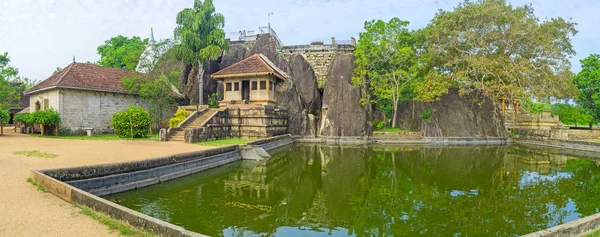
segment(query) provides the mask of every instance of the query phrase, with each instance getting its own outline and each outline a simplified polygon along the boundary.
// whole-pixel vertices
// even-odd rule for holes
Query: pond
[[[600,162],[516,146],[372,146],[352,147],[306,144],[295,144],[280,149],[267,161],[242,161],[157,185],[105,197],[107,199],[140,212],[202,234],[214,236],[516,236],[544,229],[597,213],[600,207]]]

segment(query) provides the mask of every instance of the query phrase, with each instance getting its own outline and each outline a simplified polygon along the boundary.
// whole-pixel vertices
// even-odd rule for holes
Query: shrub
[[[170,119],[169,122],[169,127],[173,128],[176,127],[187,118],[188,114],[188,112],[187,111],[182,109],[178,109],[174,115],[175,117]]]
[[[209,99],[208,103],[210,108],[218,108],[219,106],[219,101],[222,99],[220,94],[218,93],[213,93],[209,98]]]
[[[428,109],[424,111],[420,114],[420,117],[424,119],[429,123],[432,123],[432,114],[435,113],[435,110],[431,108]]]
[[[132,106],[128,110],[122,111],[115,114],[112,119],[111,124],[115,129],[117,135],[122,138],[141,138],[145,137],[149,134],[149,130],[151,123],[151,118],[149,112],[145,109],[140,107]]]
[[[28,121],[25,122],[28,124],[42,124],[48,126],[54,126],[59,125],[61,121],[60,114],[56,111],[55,111],[51,109],[49,110],[39,110],[32,113],[27,117]]]

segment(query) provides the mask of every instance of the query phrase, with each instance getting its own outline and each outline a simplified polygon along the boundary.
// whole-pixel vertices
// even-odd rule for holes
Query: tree
[[[178,13],[176,21],[177,25],[174,31],[175,39],[181,43],[174,47],[178,59],[183,61],[185,64],[193,66],[198,71],[199,89],[199,103],[203,105],[203,75],[209,61],[216,60],[221,54],[223,50],[228,50],[228,43],[225,38],[225,33],[222,28],[224,27],[224,16],[215,12],[215,8],[212,0],[194,0],[193,8],[187,8]]]
[[[558,115],[561,122],[567,125],[574,125],[576,126],[580,124],[584,125],[591,124],[594,119],[591,115],[587,113],[585,109],[581,107],[567,104],[553,104],[552,107],[552,114]]]
[[[102,45],[98,46],[97,51],[100,56],[99,65],[109,67],[130,70],[135,70],[141,55],[144,50],[147,43],[148,43],[148,39],[142,40],[140,37],[136,36],[130,38],[120,35],[119,36],[113,37],[108,40]]]
[[[365,32],[360,33],[360,38],[355,50],[356,60],[356,66],[352,80],[354,85],[366,85],[372,94],[383,100],[391,100],[393,113],[392,120],[392,127],[396,127],[397,108],[402,96],[402,93],[408,91],[410,83],[416,78],[418,66],[417,62],[416,51],[414,45],[415,38],[413,32],[408,30],[409,21],[401,21],[399,18],[392,18],[388,23],[381,20],[376,20],[365,22]]]
[[[5,123],[9,123],[8,122],[10,119],[10,115],[9,111],[0,109],[0,135],[3,135],[3,128]]]
[[[569,97],[575,90],[571,85],[570,56],[575,54],[569,38],[577,33],[576,24],[559,17],[540,21],[534,14],[534,10],[531,5],[515,7],[502,0],[466,0],[458,5],[453,11],[440,10],[426,28],[428,61],[429,71],[423,82],[416,87],[416,92],[420,101],[435,101],[451,87],[459,87],[462,94],[475,90],[482,90],[484,95],[512,100],[534,97],[538,98],[549,96],[560,98]]]
[[[154,123],[161,128],[161,121],[166,120],[170,109],[176,105],[176,98],[177,92],[175,85],[177,84],[180,72],[176,70],[170,70],[173,66],[168,64],[172,64],[177,62],[169,59],[172,56],[167,52],[173,43],[169,40],[164,40],[157,43],[153,43],[149,49],[144,52],[142,59],[139,63],[137,70],[147,72],[147,74],[142,74],[132,77],[127,77],[122,79],[122,84],[129,92],[137,94],[150,104],[149,112]]]
[[[16,105],[20,99],[20,93],[31,86],[31,82],[27,78],[23,78],[18,75],[18,69],[14,68],[10,65],[10,58],[7,51],[6,53],[0,54],[0,110],[6,109],[10,109]]]
[[[63,69],[59,67],[56,67],[56,68],[52,75],[54,75],[61,71]]]
[[[595,120],[600,120],[600,55],[596,54],[592,54],[586,58],[581,60],[581,70],[575,77],[573,81],[579,91],[578,95],[578,99],[577,103],[588,111],[589,114],[593,116]]]

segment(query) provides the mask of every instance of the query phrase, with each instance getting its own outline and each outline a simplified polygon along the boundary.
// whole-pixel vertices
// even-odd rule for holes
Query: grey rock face
[[[364,107],[360,105],[361,93],[359,88],[355,87],[351,84],[352,70],[354,67],[355,56],[350,53],[342,53],[336,55],[331,66],[331,70],[329,73],[323,94],[323,101],[321,119],[319,130],[319,134],[323,136],[369,136],[372,132],[368,123],[368,119],[367,112]]]
[[[457,89],[450,89],[448,94],[442,96],[439,101],[430,103],[418,102],[407,102],[399,105],[397,122],[399,127],[403,129],[408,129],[421,132],[426,137],[458,137],[481,138],[505,138],[509,136],[508,132],[504,125],[504,120],[499,107],[492,99],[476,92],[460,96]],[[431,116],[424,118],[420,117],[427,115],[427,111],[432,111]]]
[[[296,82],[304,108],[311,114],[316,114],[316,112],[321,110],[321,96],[320,92],[318,88],[317,79],[314,71],[308,62],[300,55],[292,55],[290,62],[291,70]]]

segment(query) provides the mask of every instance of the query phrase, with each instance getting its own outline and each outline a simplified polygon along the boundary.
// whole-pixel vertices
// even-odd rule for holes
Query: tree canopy
[[[581,60],[581,70],[575,77],[573,81],[579,90],[578,99],[578,104],[587,110],[596,120],[600,120],[600,55],[596,54],[593,54],[588,57]]]
[[[216,60],[222,54],[223,50],[228,50],[229,46],[223,30],[224,24],[224,16],[216,12],[212,0],[194,0],[193,8],[187,8],[178,13],[176,21],[177,25],[174,31],[175,39],[181,43],[173,47],[176,58],[182,61],[187,65],[187,69],[191,69],[190,65],[197,70],[197,74],[199,89],[198,103],[204,104],[203,97],[203,78],[205,69],[210,61]],[[184,84],[188,79],[180,81]]]
[[[365,32],[360,33],[360,37],[355,52],[356,57],[353,81],[354,85],[366,85],[374,96],[381,100],[391,100],[393,105],[392,127],[395,127],[398,103],[400,102],[402,93],[409,91],[409,87],[417,75],[418,69],[416,50],[414,47],[416,38],[415,33],[408,30],[409,22],[401,20],[397,18],[392,18],[388,23],[381,20],[376,20],[365,22]]]
[[[484,94],[496,98],[519,99],[533,97],[540,98],[545,96],[568,97],[574,93],[574,89],[571,85],[570,58],[575,52],[571,44],[570,37],[576,35],[575,23],[559,17],[541,21],[534,14],[532,5],[513,6],[502,0],[482,0],[472,1],[466,0],[458,5],[453,11],[440,10],[425,29],[428,73],[423,82],[415,88],[417,99],[424,101],[434,101],[447,92],[449,87],[459,87],[463,94],[475,89],[482,90]]]
[[[136,36],[129,38],[125,36],[119,35],[109,39],[102,45],[98,46],[97,51],[100,56],[99,65],[109,67],[130,70],[135,70],[141,55],[143,52],[148,42],[148,39],[141,39],[140,37]]]
[[[16,106],[16,104],[20,99],[20,93],[31,86],[31,82],[26,78],[20,77],[18,70],[10,65],[10,58],[7,51],[6,53],[0,54],[0,110],[7,109]]]

